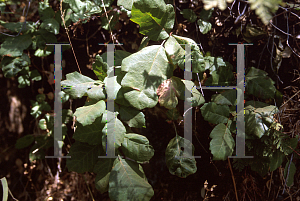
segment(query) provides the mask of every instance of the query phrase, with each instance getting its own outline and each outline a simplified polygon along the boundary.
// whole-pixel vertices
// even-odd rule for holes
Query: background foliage
[[[24,174],[30,179],[35,166],[40,172],[45,165],[52,180],[49,186],[41,184],[41,194],[36,193],[35,197],[42,199],[43,190],[47,189],[48,198],[54,196],[55,188],[71,190],[73,185],[62,185],[60,181],[67,170],[83,174],[89,196],[96,200],[108,197],[112,200],[155,200],[162,196],[169,199],[176,195],[171,193],[162,195],[157,189],[161,189],[164,182],[156,178],[159,173],[149,171],[150,164],[167,167],[170,174],[186,179],[187,183],[199,182],[203,176],[196,170],[204,166],[193,157],[196,147],[182,136],[183,115],[188,111],[182,111],[186,88],[191,92],[190,102],[194,110],[193,134],[198,143],[198,148],[211,153],[211,160],[226,160],[228,156],[235,155],[236,115],[236,90],[222,90],[198,91],[195,86],[236,86],[236,67],[234,49],[223,48],[230,43],[245,42],[254,43],[255,48],[262,49],[260,55],[246,49],[246,88],[245,99],[246,155],[252,155],[255,159],[233,159],[233,167],[243,173],[235,173],[240,191],[229,189],[227,195],[244,198],[250,194],[254,199],[265,191],[255,183],[252,176],[243,177],[250,171],[263,177],[271,174],[270,182],[275,182],[273,190],[269,184],[265,199],[269,200],[281,197],[269,193],[279,190],[296,198],[298,181],[296,165],[299,161],[298,135],[300,128],[300,122],[297,118],[300,106],[293,102],[293,98],[297,99],[299,78],[281,81],[286,73],[299,74],[299,13],[298,4],[278,1],[226,1],[198,1],[184,2],[155,0],[113,1],[108,0],[94,1],[66,0],[62,2],[29,2],[9,1],[1,2],[1,46],[0,51],[3,80],[7,80],[5,91],[9,95],[10,111],[4,110],[3,115],[10,114],[6,125],[10,125],[9,131],[18,135],[11,146],[1,150],[9,157],[19,149],[27,149],[28,155],[14,160],[22,179]],[[57,165],[48,165],[44,155],[53,155],[53,87],[54,81],[53,46],[45,44],[71,41],[71,47],[63,46],[64,58],[73,58],[62,62],[64,79],[61,83],[64,90],[61,95],[64,104],[62,129],[64,144],[60,144],[64,153],[73,157],[65,162],[59,159]],[[22,116],[15,113],[22,108],[15,89],[8,88],[16,79],[18,88],[30,89],[30,114],[35,124],[24,129],[18,122],[22,122]],[[115,129],[115,146],[118,157],[114,159],[100,159],[96,156],[105,155],[107,143],[106,129],[111,124]],[[107,66],[106,46],[98,46],[99,42],[120,44],[119,40],[124,44],[115,53],[114,67]],[[198,183],[199,189],[184,198],[202,199],[213,199],[215,185],[211,189]],[[191,44],[192,81],[183,79],[184,66],[186,61],[184,44]],[[115,112],[106,110],[108,80],[114,81]],[[171,124],[167,131],[155,125],[154,115]],[[281,172],[281,166],[284,170],[280,177],[284,182],[283,188],[272,179],[273,171]],[[18,198],[32,196],[22,183],[24,191]],[[224,192],[217,191],[217,199],[226,197]],[[71,197],[66,192],[58,191],[62,198]],[[190,174],[196,174],[194,182],[187,178]],[[86,50],[78,53],[81,42]],[[112,112],[117,118],[106,119]],[[3,178],[3,192],[8,191]],[[288,86],[294,94],[289,98]],[[160,140],[166,142],[157,149]],[[175,185],[180,185],[180,180],[173,180]],[[114,77],[107,77],[113,69]],[[214,173],[210,172],[207,179],[212,178]],[[250,188],[245,188],[246,183],[250,181]],[[77,198],[82,199],[84,195],[76,194]],[[1,177],[7,177],[3,170]],[[289,68],[284,67],[284,63],[289,64]],[[229,159],[228,166],[231,171],[231,164]],[[214,166],[219,173],[216,161]],[[94,182],[93,188],[88,182]],[[294,112],[285,114],[286,110]],[[97,194],[95,187],[102,195]],[[155,132],[150,132],[156,126]],[[158,159],[159,153],[163,158]]]

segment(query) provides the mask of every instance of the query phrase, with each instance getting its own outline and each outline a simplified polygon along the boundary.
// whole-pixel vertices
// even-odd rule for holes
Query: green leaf
[[[1,45],[0,51],[0,55],[4,56],[6,55],[11,57],[15,57],[22,56],[23,52],[23,50],[27,49],[31,44],[32,42],[31,36],[30,34],[26,34],[24,35],[20,35],[16,37],[8,37]]]
[[[188,21],[193,23],[194,22],[196,21],[197,17],[194,11],[190,9],[184,9],[179,13],[182,14],[184,18],[188,20]]]
[[[172,139],[171,139],[167,146],[165,155],[166,159],[166,163],[170,173],[174,175],[176,175],[181,178],[185,178],[190,175],[195,173],[197,170],[196,162],[193,156],[194,156],[194,146],[189,140],[185,139],[178,135],[175,135],[177,136]],[[192,152],[192,155],[188,154]]]
[[[169,33],[173,28],[175,20],[175,14],[173,6],[169,4],[166,5],[163,0],[136,0],[133,5],[131,12],[132,18],[131,16],[130,20],[136,23],[140,26],[139,33],[149,36],[150,39],[156,41],[163,40],[169,37]]]
[[[284,154],[281,152],[277,150],[278,151],[276,151],[273,153],[271,158],[270,159],[270,170],[271,172],[276,170],[282,163],[284,158]]]
[[[22,75],[18,77],[18,84],[19,82],[18,88],[23,88],[27,86],[30,86],[30,80],[28,75]]]
[[[244,104],[245,107],[249,105],[253,106],[255,108],[263,108],[269,106],[269,104],[262,102],[258,101],[254,101],[253,100],[245,102],[245,106]]]
[[[222,57],[217,57],[205,56],[204,58],[205,64],[204,69],[207,70],[207,69],[211,72],[217,71],[220,67],[227,66],[227,64],[230,68],[230,64],[229,64],[225,62],[224,61]]]
[[[144,48],[138,52],[127,57],[123,60],[121,70],[127,72],[121,82],[121,86],[130,88],[134,89],[125,93],[124,92],[124,96],[132,106],[140,110],[146,108],[146,107],[151,108],[155,106],[158,102],[158,98],[156,92],[157,89],[162,82],[168,78],[171,77],[173,69],[169,63],[163,47],[159,45],[152,45]]]
[[[166,114],[168,119],[173,120],[177,120],[180,116],[180,115],[177,109],[175,107],[174,109],[168,110]]]
[[[278,110],[276,106],[268,106],[261,108],[254,108],[254,107],[250,105],[246,107],[245,106],[245,111],[241,111],[240,113],[244,112],[245,116],[245,128],[246,138],[251,135],[260,138],[265,134],[265,132],[269,130],[270,125],[272,125],[268,122],[273,120],[273,116]]]
[[[15,148],[18,149],[22,149],[26,147],[27,147],[33,143],[35,138],[34,137],[33,135],[27,135],[23,137],[18,139],[15,145]]]
[[[84,143],[76,141],[71,147],[68,156],[72,157],[67,159],[66,165],[69,171],[74,171],[78,173],[90,172],[93,171],[94,166],[97,162],[98,156],[100,156],[102,152],[101,146],[95,145],[91,145]]]
[[[139,47],[138,51],[139,51],[148,45],[148,44],[150,40],[151,39],[147,36],[143,37],[143,38]]]
[[[230,86],[233,81],[235,80],[232,70],[232,66],[228,63],[226,63],[226,66],[219,66],[219,68],[215,71],[212,72],[210,77],[206,80],[205,85],[208,86]]]
[[[223,105],[236,105],[236,101],[239,100],[239,97],[237,97],[237,93],[236,89],[231,89],[233,90],[227,90],[224,92],[222,92],[222,93],[215,96],[213,95],[211,99],[211,101],[215,102],[216,104]],[[240,90],[239,88],[238,90]]]
[[[55,34],[56,36],[59,32],[59,30],[60,26],[58,22],[53,18],[47,18],[49,19],[45,19],[42,23],[40,27],[41,28],[46,30],[50,32]]]
[[[129,127],[133,127],[138,128],[145,127],[145,115],[140,111],[135,109],[135,108],[123,106],[121,104],[120,108],[119,113],[120,111],[120,118],[123,122],[127,123]]]
[[[185,56],[185,50],[183,48],[177,41],[173,36],[170,36],[167,40],[165,44],[165,49],[169,57],[171,58],[172,62],[175,65],[184,62]]]
[[[288,161],[286,164],[284,171],[284,176],[286,180],[286,185],[289,187],[293,184],[294,180],[294,176],[296,172],[297,169],[296,168],[295,164],[292,162]],[[287,177],[287,172],[289,172],[289,174]]]
[[[118,6],[122,6],[126,9],[128,10],[132,10],[132,6],[135,0],[118,0],[117,3]]]
[[[106,124],[101,123],[102,119],[102,115],[101,117],[98,117],[92,124],[84,126],[82,124],[78,123],[74,134],[73,137],[76,141],[84,142],[89,144],[92,145],[102,144],[102,132],[101,132],[105,125]]]
[[[44,9],[39,8],[38,10],[39,12],[40,20],[44,21],[44,20],[52,18],[55,16],[55,12],[54,11],[51,7],[48,7]]]
[[[211,17],[214,10],[214,8],[213,8],[209,10],[204,9],[203,8],[199,14],[199,18],[203,20],[204,21],[209,21],[209,20]]]
[[[292,153],[294,148],[295,149],[296,149],[298,142],[298,138],[296,137],[294,138],[289,138],[285,140],[282,140],[281,144],[280,149],[285,155],[288,155]]]
[[[257,15],[261,18],[262,22],[266,25],[268,24],[272,17],[272,14],[276,12],[280,3],[283,1],[279,0],[249,0],[250,6],[252,10],[255,10],[256,15]]]
[[[154,154],[154,150],[153,148],[149,143],[148,139],[144,136],[132,133],[127,133],[129,134],[125,134],[124,140],[122,144],[122,150],[125,155],[126,156],[134,160],[139,163],[139,162],[143,162],[148,161],[152,158]]]
[[[225,10],[227,7],[226,1],[227,3],[231,3],[234,1],[232,0],[225,0],[227,1],[223,0],[203,0],[204,5],[204,9],[208,10],[214,7],[215,7],[219,6],[217,7],[221,9],[221,10]]]
[[[109,181],[109,196],[111,200],[116,200],[129,201],[134,200],[145,201],[149,201],[154,194],[154,192],[151,186],[147,181],[146,177],[142,168],[138,163],[133,162],[129,160],[119,158],[119,162],[114,166],[110,174]]]
[[[176,108],[178,101],[177,97],[184,96],[185,88],[184,84],[183,83],[180,78],[173,76],[171,78],[166,80],[159,86],[157,90],[157,94],[160,96],[158,100],[160,105],[166,107],[164,108],[171,109]]]
[[[7,181],[5,177],[4,177],[2,178],[1,179],[2,187],[3,191],[1,192],[3,192],[2,201],[7,201],[8,199],[8,189],[9,191]]]
[[[98,54],[97,53],[95,60],[96,61],[92,64],[93,70],[96,75],[100,81],[103,81],[104,79],[107,75],[107,70],[108,66],[107,63],[103,62],[103,61],[102,57]]]
[[[210,103],[205,103],[201,108],[201,113],[204,118],[204,120],[209,121],[209,122],[214,124],[227,123],[229,115],[229,107],[225,105],[217,105],[217,104],[213,102],[208,102]]]
[[[92,87],[94,85],[95,81],[96,80],[94,80],[75,71],[75,72],[67,74],[66,76],[66,80],[65,80],[61,82],[61,86],[63,87],[65,93],[69,94],[72,99],[79,98],[80,98],[86,94],[88,89]]]
[[[198,27],[199,25],[199,30],[202,34],[206,34],[207,33],[211,30],[212,26],[212,24],[210,22],[200,19],[197,21]]]
[[[205,100],[201,93],[199,92],[194,83],[194,82],[187,80],[182,80],[182,81],[185,85],[186,88],[191,91],[192,96],[190,97],[192,98],[187,98],[180,96],[179,98],[186,101],[190,102],[192,107],[195,107],[200,105],[206,102],[205,101]],[[182,95],[186,94],[184,93],[186,92],[182,93],[180,94]]]
[[[102,100],[100,101],[99,101],[95,104],[90,105],[77,108],[75,113],[73,114],[76,116],[76,120],[84,126],[89,125],[91,125],[99,116],[100,118],[105,111],[106,107],[106,106],[105,102]]]
[[[105,151],[106,149],[107,139],[107,135],[111,135],[113,133],[107,133],[107,126],[108,124],[112,124],[114,129],[114,140],[113,144],[109,145],[109,147],[113,147],[117,148],[120,147],[124,140],[126,129],[122,122],[117,118],[118,113],[115,113],[115,118],[107,119],[107,112],[112,113],[111,111],[105,110],[106,111],[103,116],[102,119],[102,123],[106,123],[104,128],[102,130],[102,146]]]
[[[211,152],[213,155],[213,160],[226,160],[228,156],[231,156],[234,150],[235,144],[234,140],[229,129],[225,124],[221,123],[220,123],[213,129],[210,135],[210,136],[212,139],[210,143],[210,148]]]
[[[275,82],[270,78],[267,75],[267,73],[259,69],[257,69],[253,67],[251,67],[249,72],[247,74],[245,80],[246,78],[246,90],[248,94],[251,94],[259,98],[265,99],[274,98],[276,90],[275,86],[274,85]]]
[[[179,44],[190,44],[191,48],[191,51],[196,51],[200,52],[200,50],[196,42],[193,40],[189,38],[175,35],[173,34],[172,36],[176,39]],[[184,47],[183,45],[182,47]]]
[[[100,84],[100,85],[92,87],[91,89],[87,91],[87,94],[89,98],[95,100],[95,101],[104,100],[106,99],[106,95],[104,87],[104,84]]]
[[[31,99],[32,108],[31,109],[31,113],[30,113],[33,117],[37,118],[41,115],[43,110],[46,111],[50,111],[51,109],[50,105],[45,101],[44,101],[40,103],[36,101],[32,101]]]
[[[40,81],[42,78],[40,74],[37,70],[32,70],[34,71],[29,71],[29,76],[31,80],[36,81]]]
[[[113,167],[114,161],[119,160],[116,158],[117,159],[111,158],[100,158],[96,164],[95,164],[93,172],[95,172],[97,175],[95,179],[95,183],[96,189],[100,191],[103,195],[103,193],[108,191],[109,183],[110,173]]]
[[[129,56],[131,55],[131,53],[121,50],[116,50],[114,53],[114,66],[121,66],[123,59],[124,59]],[[101,56],[103,60],[103,62],[107,63],[107,52],[106,52],[101,55]]]
[[[5,56],[2,60],[0,64],[1,67],[5,77],[8,78],[10,78],[17,75],[22,69],[29,66],[31,62],[30,63],[30,58],[24,52],[21,57],[14,58]]]

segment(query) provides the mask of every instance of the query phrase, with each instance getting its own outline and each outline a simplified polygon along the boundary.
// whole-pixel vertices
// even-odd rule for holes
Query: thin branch
[[[61,0],[60,6],[61,16],[64,26],[64,28],[65,28],[68,39],[71,46],[72,51],[75,58],[76,63],[79,70],[80,74],[82,74],[78,63],[77,58],[74,51],[71,40],[69,35],[68,30],[66,26],[64,18],[65,12],[66,11],[62,11],[62,6],[63,0]]]

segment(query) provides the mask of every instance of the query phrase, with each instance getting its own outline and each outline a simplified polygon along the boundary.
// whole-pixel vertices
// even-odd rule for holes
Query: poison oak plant
[[[237,103],[236,90],[215,90],[219,93],[213,95],[210,102],[206,103],[201,93],[197,90],[194,82],[173,76],[173,71],[179,67],[184,71],[186,50],[184,45],[190,45],[191,53],[192,73],[202,75],[205,71],[208,78],[204,84],[208,86],[231,86],[236,84],[232,65],[220,57],[204,56],[194,40],[171,33],[175,20],[174,6],[161,0],[136,0],[132,1],[118,0],[117,4],[130,16],[130,20],[140,25],[139,32],[145,36],[137,52],[133,54],[119,50],[115,51],[114,76],[108,77],[110,73],[106,53],[97,56],[92,68],[98,79],[92,79],[77,72],[69,73],[61,84],[64,90],[62,94],[63,100],[87,97],[84,106],[76,108],[74,115],[76,119],[76,128],[73,136],[75,143],[71,146],[67,163],[68,170],[80,173],[93,172],[97,174],[95,181],[96,188],[102,193],[107,192],[112,200],[150,200],[154,192],[146,177],[141,164],[149,162],[155,151],[145,136],[132,132],[130,128],[145,128],[145,116],[141,110],[148,108],[152,108],[159,104],[168,109],[167,115],[169,119],[174,121],[183,118],[176,111],[178,99],[189,101],[192,107],[201,106],[201,113],[205,120],[215,125],[211,133],[210,149],[214,160],[224,160],[229,156],[234,155],[235,145],[234,136],[236,132],[236,107]],[[22,31],[22,35],[14,37],[2,35],[0,53],[2,57],[1,67],[5,77],[18,76],[19,87],[29,86],[31,81],[41,80],[41,75],[35,70],[30,70],[30,58],[25,52],[29,49],[35,50],[34,55],[40,57],[47,56],[53,52],[53,46],[46,46],[45,43],[57,43],[56,36],[63,23],[59,12],[54,12],[46,0],[39,3],[40,22],[26,22],[26,30],[21,23],[6,22],[0,21],[2,26],[15,33]],[[281,132],[282,126],[274,120],[274,115],[278,110],[276,106],[257,101],[245,101],[245,121],[246,155],[254,156],[254,159],[235,159],[235,167],[241,169],[248,165],[255,171],[263,175],[278,168],[297,145],[297,138],[290,138]],[[184,178],[195,173],[197,169],[194,155],[194,147],[192,143],[176,134],[170,141],[166,149],[166,164],[171,174]],[[30,151],[35,153],[53,144],[53,117],[42,112],[51,110],[44,94],[39,94],[32,103],[31,115],[39,119],[39,127],[46,131],[48,135],[38,136],[28,135],[18,140],[16,148],[24,148],[36,142]],[[65,0],[62,4],[66,11],[64,16],[66,25],[80,21],[86,24],[93,14],[104,14],[105,7],[110,8],[112,1],[76,1]],[[246,98],[256,97],[262,100],[275,98],[276,90],[274,83],[264,71],[251,67],[246,72]],[[202,33],[207,33],[211,28],[210,20],[213,10],[203,10],[197,15],[187,8],[180,13],[191,22],[196,21]],[[114,126],[116,158],[97,158],[106,155],[108,134],[107,129],[109,123]],[[114,112],[106,109],[108,83],[114,82]],[[118,12],[110,12],[107,17],[102,19],[102,28],[111,29],[118,18]],[[63,123],[67,123],[73,115],[71,111],[64,110],[63,115]],[[293,168],[289,172],[289,182],[292,181],[295,165],[287,165],[286,170]],[[217,5],[211,1],[204,1],[208,9]],[[161,42],[161,44],[146,46],[149,40]],[[255,1],[260,10],[266,5],[261,1]],[[191,92],[191,98],[185,100],[185,89]],[[268,14],[258,13],[266,19]],[[190,152],[182,151],[185,146]],[[63,134],[67,129],[63,124]],[[116,118],[109,118],[113,113]]]

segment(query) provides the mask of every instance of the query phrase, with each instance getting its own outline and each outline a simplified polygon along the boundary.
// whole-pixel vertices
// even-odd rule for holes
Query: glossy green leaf
[[[169,4],[166,5],[164,1],[160,0],[136,0],[132,7],[131,13],[132,17],[131,16],[130,20],[136,23],[140,26],[139,33],[149,36],[150,39],[156,41],[163,40],[169,37],[169,33],[173,28],[175,20],[175,14],[173,6]]]
[[[140,110],[147,107],[151,108],[155,106],[158,102],[158,98],[156,92],[157,89],[162,82],[170,77],[171,77],[173,69],[169,63],[163,47],[159,45],[152,45],[144,48],[140,51],[127,57],[123,60],[121,70],[127,72],[121,82],[122,87],[128,87],[134,89],[125,93],[124,92],[124,96],[132,106]]]
[[[75,72],[67,74],[66,76],[66,80],[60,82],[63,88],[65,93],[69,94],[71,98],[75,99],[76,98],[80,98],[86,94],[88,89],[92,87],[96,81],[75,71]]]
[[[198,27],[199,25],[199,30],[202,34],[206,34],[207,33],[211,30],[212,26],[212,24],[210,22],[200,19],[197,21]]]
[[[214,57],[210,56],[206,56],[204,57],[205,65],[204,69],[207,70],[207,69],[211,72],[216,71],[221,67],[228,65],[231,66],[225,62],[224,61],[222,57]]]
[[[125,9],[130,10],[132,9],[132,6],[135,0],[118,0],[117,3],[118,6],[123,6]]]
[[[109,181],[109,196],[111,200],[115,200],[130,201],[134,200],[145,201],[149,201],[154,194],[154,192],[151,186],[147,181],[145,174],[142,168],[139,164],[126,159],[119,158],[119,162],[114,166],[110,174]]]
[[[234,140],[229,129],[225,124],[221,123],[214,127],[214,128],[211,133],[210,136],[212,139],[210,143],[210,148],[211,152],[213,155],[213,160],[226,160],[228,156],[231,156],[234,150],[235,144]]]
[[[98,54],[97,56],[96,54],[95,62],[92,64],[93,70],[96,75],[100,81],[103,81],[104,79],[107,75],[107,70],[108,66],[106,62],[103,61],[102,57]]]
[[[145,127],[145,116],[142,112],[131,107],[121,106],[120,107],[120,111],[119,109],[120,115],[120,119],[126,123],[129,125],[127,126],[138,128]]]
[[[84,142],[89,144],[92,145],[102,144],[102,132],[101,132],[105,125],[106,124],[101,123],[102,119],[102,115],[101,117],[99,117],[91,124],[86,126],[82,126],[82,124],[78,123],[74,134],[73,137],[76,141]]]
[[[214,8],[214,7],[218,7],[219,9],[224,10],[227,8],[227,3],[231,3],[234,1],[232,0],[225,0],[227,1],[223,0],[203,0],[204,5],[204,9],[208,10]]]
[[[284,176],[286,180],[286,184],[289,188],[293,183],[294,181],[294,177],[297,169],[296,168],[295,164],[292,162],[288,161],[286,164],[284,171]],[[288,175],[286,174],[289,173]]]
[[[201,108],[201,113],[204,118],[204,120],[209,121],[209,122],[214,124],[227,123],[229,115],[229,107],[226,105],[219,105],[213,102],[208,102],[210,103],[205,103]]]
[[[124,140],[122,144],[122,150],[126,157],[128,157],[138,162],[143,162],[148,161],[152,158],[154,154],[154,150],[152,146],[149,143],[148,139],[144,136],[133,133],[127,133],[129,134],[125,134]]]
[[[53,18],[47,18],[49,19],[45,19],[42,23],[40,27],[41,28],[46,30],[56,35],[60,32],[59,31],[60,26],[58,22]]]
[[[268,131],[270,124],[270,120],[272,123],[273,116],[278,110],[276,106],[268,106],[261,108],[254,108],[254,107],[250,105],[246,107],[244,112],[245,116],[245,129],[246,137],[251,135],[260,138],[264,135],[266,131]]]
[[[237,90],[235,89],[231,89],[233,90],[227,90],[223,92],[222,93],[217,95],[213,95],[211,101],[212,101],[219,105],[236,105],[236,101],[239,100],[239,97],[237,97]],[[239,88],[238,90],[240,90]]]
[[[276,170],[282,163],[284,158],[284,154],[283,153],[279,151],[275,151],[272,155],[272,157],[270,159],[270,170],[271,172]]]
[[[76,120],[84,126],[92,124],[98,117],[102,116],[102,115],[105,111],[106,107],[106,103],[102,100],[100,101],[99,101],[95,104],[90,105],[77,108],[75,113],[73,114],[76,116]]]
[[[118,160],[118,158],[114,159],[115,158],[100,158],[96,164],[95,164],[93,172],[95,172],[97,175],[95,179],[95,183],[96,189],[97,189],[102,193],[107,192],[109,188],[109,180],[111,169],[112,171],[114,161]]]
[[[107,89],[110,85],[107,84],[108,82],[108,79],[110,79],[114,81],[114,94],[113,98],[114,97],[121,98],[119,97],[118,97],[118,93],[121,88],[121,86],[118,82],[117,80],[117,76],[113,76],[115,77],[109,77],[111,78],[106,77],[103,82],[104,82],[104,83],[106,87],[104,90],[105,94],[107,94],[107,90],[109,89]],[[111,80],[109,83],[112,83]]]
[[[74,171],[78,173],[82,173],[90,171],[92,171],[97,161],[99,156],[103,153],[101,146],[97,145],[91,145],[77,141],[71,146],[68,156],[72,157],[67,159],[66,165],[69,171]]]
[[[31,35],[27,34],[23,35],[20,35],[16,37],[9,37],[1,44],[0,53],[1,56],[8,55],[6,56],[15,57],[22,56],[23,52],[23,50],[27,49],[31,44],[32,42]]]
[[[115,113],[115,118],[107,119],[107,112],[111,113],[113,113],[105,109],[105,112],[102,118],[102,123],[104,122],[106,123],[104,128],[102,130],[102,146],[105,151],[106,149],[107,139],[107,135],[111,135],[113,133],[107,133],[107,124],[112,124],[114,129],[114,144],[109,145],[109,147],[113,147],[117,148],[120,147],[124,140],[126,129],[122,122],[117,118],[118,114],[119,113]],[[113,116],[111,115],[110,115],[111,117]]]
[[[179,13],[182,14],[184,18],[188,20],[190,22],[195,22],[197,18],[196,14],[195,13],[192,9],[184,9]]]
[[[87,94],[89,98],[95,100],[95,101],[104,100],[106,99],[106,94],[104,88],[104,84],[100,84],[100,85],[92,87],[91,89],[87,91]]]
[[[176,175],[181,178],[185,178],[190,175],[195,173],[197,170],[196,162],[193,156],[194,156],[194,146],[189,140],[185,139],[178,135],[175,135],[177,136],[170,140],[166,149],[165,155],[166,159],[166,163],[170,173],[174,175]],[[192,155],[189,154],[191,153]]]
[[[18,149],[22,149],[26,147],[27,147],[33,143],[35,138],[34,137],[33,135],[27,135],[23,137],[18,139],[15,145],[15,148]]]
[[[259,69],[257,69],[253,67],[251,67],[249,72],[247,74],[245,80],[246,78],[246,90],[248,94],[251,94],[259,98],[266,99],[270,98],[274,98],[276,90],[274,83],[275,83],[271,78],[267,77],[267,73]]]
[[[185,85],[186,88],[191,91],[191,95],[193,95],[189,98],[181,97],[186,93],[181,93],[180,99],[190,102],[192,107],[195,107],[200,105],[206,102],[205,101],[205,100],[201,93],[199,92],[194,83],[194,82],[187,80],[182,80],[182,81]]]
[[[183,83],[180,78],[173,76],[171,78],[166,80],[159,86],[157,90],[157,94],[159,95],[159,99],[158,101],[161,106],[163,106],[168,109],[172,109],[176,107],[178,103],[178,101],[177,97],[184,96],[185,88],[184,84]]]

